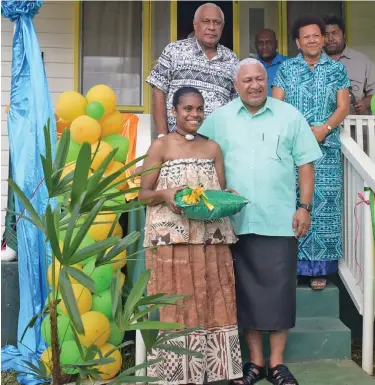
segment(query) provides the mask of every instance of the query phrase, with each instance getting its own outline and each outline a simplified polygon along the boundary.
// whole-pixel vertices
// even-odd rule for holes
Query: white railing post
[[[369,205],[364,205],[364,264],[363,268],[364,280],[364,291],[363,296],[364,300],[363,315],[363,327],[362,334],[363,332],[362,347],[362,369],[371,375],[373,374],[373,363],[374,355],[373,351],[374,347],[374,270],[375,266],[374,239],[373,235],[371,213]],[[370,191],[365,191],[364,197],[368,202],[370,194]]]
[[[135,364],[138,365],[143,363],[146,362],[146,349],[141,332],[140,330],[136,330],[135,357]],[[140,370],[135,373],[136,376],[145,376],[146,374],[146,368]]]

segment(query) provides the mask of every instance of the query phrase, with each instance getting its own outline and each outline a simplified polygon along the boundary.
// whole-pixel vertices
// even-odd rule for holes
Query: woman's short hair
[[[292,31],[292,36],[294,40],[299,38],[299,35],[300,29],[306,26],[311,25],[317,25],[319,28],[323,36],[325,33],[325,24],[322,18],[318,16],[312,15],[307,15],[299,18],[294,22],[292,28],[291,33]]]
[[[181,87],[174,93],[172,103],[173,107],[177,108],[177,106],[180,102],[180,98],[185,95],[190,94],[194,94],[199,95],[202,99],[203,102],[204,100],[204,99],[201,93],[197,88],[193,87]]]
[[[346,29],[346,27],[344,22],[342,18],[341,17],[331,13],[326,15],[322,18],[325,23],[326,27],[328,25],[338,25],[338,26],[345,35]]]

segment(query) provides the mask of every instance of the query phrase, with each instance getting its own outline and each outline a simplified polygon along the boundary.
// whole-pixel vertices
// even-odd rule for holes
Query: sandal
[[[282,364],[280,364],[272,368],[268,368],[267,380],[273,384],[276,385],[299,385],[298,381],[296,379],[289,370],[288,367]]]
[[[243,369],[243,378],[230,381],[232,385],[252,385],[261,380],[265,378],[266,378],[266,369],[265,367],[261,367],[253,363],[246,363]]]
[[[322,290],[326,287],[327,283],[327,280],[324,278],[311,278],[310,281],[310,285],[313,291],[314,290]]]

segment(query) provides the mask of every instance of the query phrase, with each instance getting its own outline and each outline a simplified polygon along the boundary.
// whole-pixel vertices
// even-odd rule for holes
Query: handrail
[[[364,152],[360,147],[350,136],[347,132],[341,132],[340,138],[341,140],[341,150],[344,155],[350,162],[356,170],[366,182],[371,189],[375,192],[375,163]]]

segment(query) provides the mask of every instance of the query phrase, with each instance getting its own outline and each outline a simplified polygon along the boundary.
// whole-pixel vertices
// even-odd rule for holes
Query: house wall
[[[44,3],[34,20],[34,24],[44,56],[44,61],[52,102],[55,103],[60,93],[74,89],[74,2],[66,1],[59,2],[53,1]],[[9,146],[5,107],[10,103],[11,70],[13,25],[9,20],[2,17],[1,22],[1,95],[1,237],[4,230],[5,207],[7,207]],[[151,139],[150,132],[151,120],[150,115],[139,115],[137,150],[137,156],[143,155],[147,150]]]
[[[375,63],[375,21],[374,23],[375,15],[375,1],[352,1],[348,9],[349,44],[353,48],[365,54]]]

